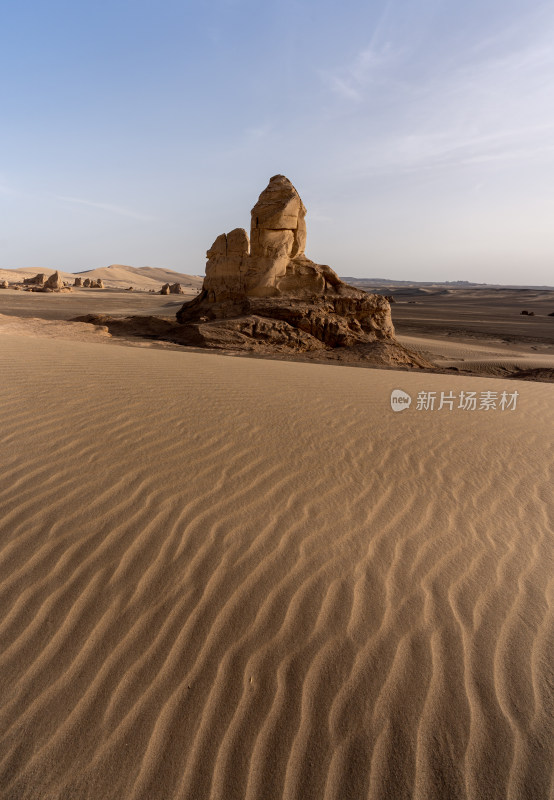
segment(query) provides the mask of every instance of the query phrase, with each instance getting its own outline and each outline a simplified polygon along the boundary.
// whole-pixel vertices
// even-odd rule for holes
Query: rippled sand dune
[[[0,336],[1,383],[0,476],[0,795],[7,800],[412,800],[486,799],[541,800],[553,797],[554,703],[552,490],[554,455],[554,386],[545,384],[255,360],[10,334]],[[408,391],[519,391],[516,411],[409,410],[393,414],[388,398],[395,387]]]

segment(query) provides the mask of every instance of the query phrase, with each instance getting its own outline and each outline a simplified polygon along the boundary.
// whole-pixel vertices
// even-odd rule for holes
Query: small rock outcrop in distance
[[[8,281],[7,280],[3,280],[1,281],[0,282],[0,289],[8,289],[9,287]]]
[[[306,208],[292,183],[282,174],[272,178],[252,209],[250,239],[244,229],[238,228],[217,237],[207,254],[206,273],[201,293],[178,310],[177,320],[182,326],[178,339],[190,345],[267,351],[300,352],[341,350],[345,360],[368,360],[376,363],[430,366],[423,358],[403,347],[395,340],[389,300],[382,296],[368,293],[343,282],[329,266],[315,263],[305,256],[306,238]]]
[[[86,278],[81,285],[85,288],[104,289],[104,284],[102,279],[92,279]]]
[[[46,281],[43,288],[47,290],[59,291],[65,287],[64,281],[61,277],[60,273],[57,269]]]
[[[23,284],[25,285],[44,286],[47,281],[46,275],[42,273],[39,273],[32,277],[23,280]]]
[[[76,277],[74,281],[74,287],[77,288],[82,287],[83,285],[83,279],[80,277]]]
[[[160,291],[160,295],[169,295],[170,293],[170,286],[168,282],[161,287]]]
[[[182,288],[180,283],[174,283],[176,284],[169,285],[169,293],[174,294],[184,294],[184,290]]]

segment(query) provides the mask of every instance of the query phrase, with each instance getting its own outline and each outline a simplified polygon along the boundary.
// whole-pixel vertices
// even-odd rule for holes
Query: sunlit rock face
[[[237,228],[228,233],[218,236],[207,253],[206,275],[202,289],[207,292],[209,300],[214,301],[226,300],[237,294],[246,294],[246,275],[249,264],[249,240],[245,229]]]
[[[368,293],[343,282],[329,266],[314,263],[305,255],[306,239],[306,209],[295,187],[285,176],[278,175],[271,178],[252,210],[250,238],[242,227],[219,235],[207,252],[206,274],[201,293],[194,299],[184,304],[176,315],[181,327],[177,337],[179,341],[199,346],[286,352],[292,350],[298,352],[325,351],[342,348],[352,353],[352,360],[368,359],[382,363],[400,363],[422,366],[416,355],[405,350],[395,341],[389,301],[382,296]]]
[[[250,297],[274,297],[293,294],[305,296],[324,293],[328,285],[338,285],[340,281],[337,275],[327,266],[315,264],[305,256],[306,236],[306,209],[296,189],[284,175],[273,176],[251,211],[250,240],[244,228],[236,228],[229,233],[218,236],[207,253],[206,277],[203,288],[207,291],[209,300],[216,302],[231,299],[239,295]]]
[[[251,296],[271,296],[279,293],[281,281],[293,270],[292,259],[303,257],[306,243],[306,225],[305,221],[306,209],[292,183],[284,175],[273,176],[251,212],[251,253],[247,284],[247,293]]]

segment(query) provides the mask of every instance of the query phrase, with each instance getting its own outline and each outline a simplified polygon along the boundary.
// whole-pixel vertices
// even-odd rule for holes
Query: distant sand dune
[[[363,800],[546,799],[553,797],[554,727],[552,487],[554,394],[552,385],[233,358],[210,354],[102,346],[92,342],[26,337],[12,331],[1,336],[0,523],[0,793],[8,800]],[[390,391],[399,386],[414,396],[420,389],[520,391],[515,412],[390,411]]]
[[[130,286],[142,291],[159,290],[164,282],[181,283],[183,288],[195,292],[201,288],[203,279],[199,276],[186,274],[163,268],[141,267],[135,267],[117,264],[86,270],[75,273],[60,271],[61,276],[69,285],[73,285],[76,276],[97,280],[102,279],[106,288],[126,289]],[[27,278],[33,277],[40,272],[50,276],[55,270],[46,268],[19,268],[17,269],[0,269],[0,280],[6,280],[11,283],[20,282]]]

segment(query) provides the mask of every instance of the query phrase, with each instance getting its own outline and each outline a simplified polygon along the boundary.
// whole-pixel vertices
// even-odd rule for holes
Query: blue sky
[[[248,0],[210,0],[195,3],[173,0],[11,1],[0,10],[0,267],[53,267],[73,271],[116,263],[165,267],[203,275],[206,251],[219,232],[250,225],[250,209],[271,176],[282,172],[294,182],[308,209],[308,256],[346,275],[421,280],[461,279],[502,283],[554,284],[554,3],[535,0],[342,0],[284,0],[277,4]]]

